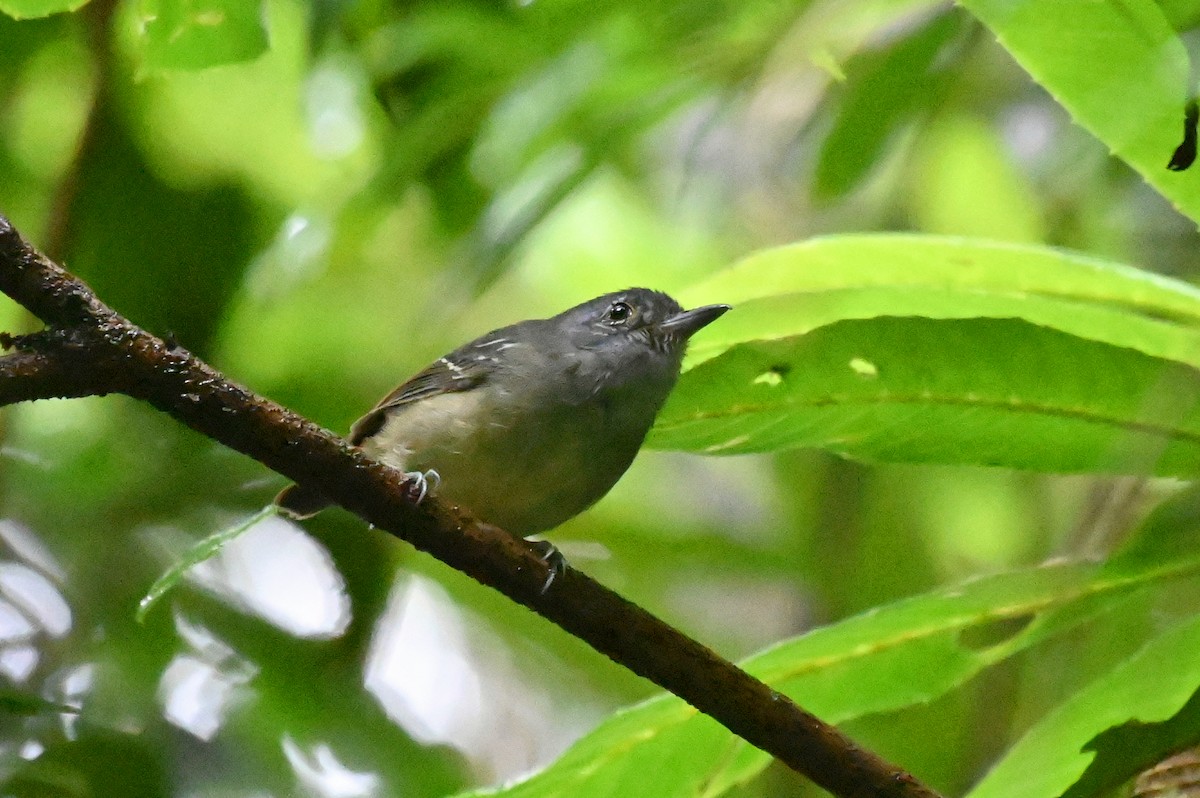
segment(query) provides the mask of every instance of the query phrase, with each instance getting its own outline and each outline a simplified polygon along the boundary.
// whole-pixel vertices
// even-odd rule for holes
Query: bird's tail
[[[324,495],[316,491],[294,484],[287,487],[276,496],[274,503],[289,516],[297,520],[306,519],[318,513],[331,503]]]

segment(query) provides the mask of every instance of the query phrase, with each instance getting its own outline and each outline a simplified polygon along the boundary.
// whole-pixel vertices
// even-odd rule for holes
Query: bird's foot
[[[527,542],[539,556],[539,559],[547,565],[548,571],[546,579],[539,593],[544,595],[553,582],[564,574],[569,566],[561,551],[551,542],[544,540],[527,540]]]
[[[430,491],[435,490],[440,485],[441,479],[440,474],[435,470],[431,469],[427,471],[417,471],[405,472],[408,484],[408,491],[416,504],[422,503]]]

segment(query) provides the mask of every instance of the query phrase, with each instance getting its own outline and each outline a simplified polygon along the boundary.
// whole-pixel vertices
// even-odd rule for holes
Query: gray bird
[[[668,295],[640,287],[601,296],[549,318],[525,321],[493,331],[439,359],[394,390],[352,426],[350,441],[372,457],[415,477],[423,495],[427,483],[444,502],[463,506],[485,521],[522,537],[558,526],[602,498],[629,467],[679,375],[686,344],[691,335],[729,310],[729,305],[710,305],[686,311]],[[307,518],[331,503],[316,490],[294,484],[280,493],[275,502],[292,517]]]

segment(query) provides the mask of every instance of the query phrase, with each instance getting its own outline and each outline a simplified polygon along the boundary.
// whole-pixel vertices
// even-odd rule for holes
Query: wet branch
[[[15,351],[0,358],[0,404],[49,398],[122,393],[147,402],[201,433],[255,459],[297,483],[319,485],[322,493],[348,510],[545,617],[625,667],[663,687],[839,797],[936,798],[937,794],[897,767],[887,763],[716,654],[572,568],[541,594],[547,567],[525,542],[432,499],[414,506],[398,472],[373,461],[335,435],[232,382],[187,351],[148,334],[102,303],[86,285],[29,246],[0,214],[0,289],[43,321],[48,328],[32,335],[0,337],[0,344]]]

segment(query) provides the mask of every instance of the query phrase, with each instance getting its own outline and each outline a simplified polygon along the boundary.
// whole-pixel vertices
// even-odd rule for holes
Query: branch
[[[117,364],[98,362],[90,356],[91,349],[78,343],[65,340],[66,336],[45,331],[31,335],[15,336],[0,332],[0,347],[15,349],[14,353],[0,357],[0,405],[51,398],[72,398],[103,395],[123,390],[125,376]]]
[[[373,461],[341,439],[280,406],[233,383],[196,357],[141,330],[99,301],[87,286],[29,246],[0,214],[0,289],[50,326],[44,333],[9,340],[19,351],[0,360],[0,403],[49,396],[72,396],[118,391],[145,401],[201,433],[255,459],[300,484],[319,485],[322,493],[374,526],[387,531],[545,617],[625,667],[673,693],[750,742],[842,798],[938,798],[934,792],[897,767],[887,763],[710,650],[573,569],[568,569],[542,594],[547,566],[526,542],[432,499],[414,506],[399,472]]]

